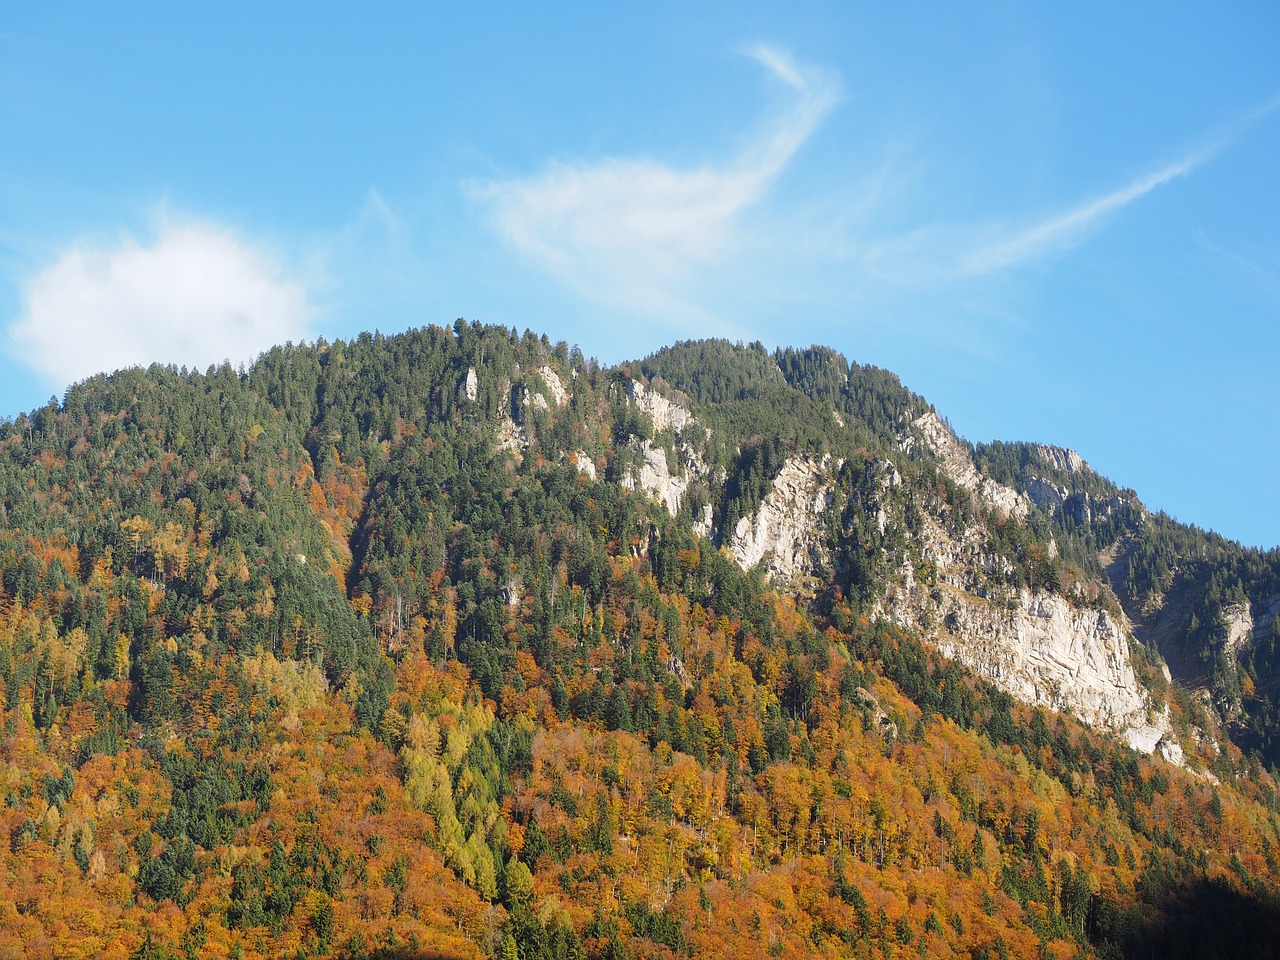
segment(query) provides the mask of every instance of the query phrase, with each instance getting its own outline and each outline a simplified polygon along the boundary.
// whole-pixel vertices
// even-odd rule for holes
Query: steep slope
[[[1026,702],[1072,711],[1087,721],[1123,735],[1134,747],[1179,761],[1184,757],[1167,705],[1151,695],[1131,665],[1130,626],[1121,609],[1092,609],[1105,588],[1099,583],[1077,584],[1075,594],[1062,596],[1055,542],[1022,524],[1038,501],[981,473],[968,448],[930,408],[876,371],[862,370],[831,351],[783,352],[771,358],[756,347],[740,350],[714,343],[681,344],[646,360],[642,367],[662,383],[670,379],[710,405],[722,451],[733,441],[737,458],[721,452],[729,482],[711,514],[722,518],[718,537],[744,569],[760,566],[775,580],[812,595],[827,581],[861,597],[863,607],[926,633],[941,650]],[[901,478],[922,467],[950,481],[941,498]],[[647,399],[656,392],[634,386]],[[1041,501],[1052,495],[1036,486]],[[858,573],[839,584],[850,569]]]
[[[1096,474],[1073,452],[1033,444],[995,444],[978,450],[979,459],[990,473],[1023,491],[1036,505],[1038,513],[1052,524],[1056,538],[1086,570],[1103,571],[1141,640],[1164,657],[1181,685],[1192,692],[1241,747],[1256,752],[1269,764],[1280,762],[1280,659],[1276,618],[1280,610],[1280,549],[1265,551],[1243,548],[1216,535],[1148,511],[1133,491],[1123,490]]]

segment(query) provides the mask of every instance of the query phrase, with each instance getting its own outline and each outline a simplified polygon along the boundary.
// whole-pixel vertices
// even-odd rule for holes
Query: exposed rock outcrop
[[[863,687],[859,686],[855,689],[854,694],[857,700],[866,707],[872,718],[874,729],[880,733],[885,739],[891,741],[896,739],[899,733],[897,725],[883,708],[876,697]]]
[[[1059,471],[1071,474],[1079,474],[1089,466],[1075,450],[1044,444],[1031,444],[1030,448],[1042,463]]]
[[[1073,450],[1041,444],[1029,444],[1029,449],[1037,462],[1060,479],[1065,475],[1068,479],[1065,484],[1045,477],[1031,475],[1021,482],[1024,495],[1033,504],[1051,514],[1061,512],[1079,526],[1087,526],[1095,521],[1108,519],[1118,511],[1128,508],[1146,514],[1140,504],[1120,496],[1109,496],[1073,489],[1071,485],[1073,479],[1091,472],[1086,462]]]
[[[700,515],[695,518],[692,523],[693,532],[700,537],[707,539],[713,539],[714,535],[713,508],[711,504],[704,504],[701,511]]]
[[[1050,593],[1022,591],[1002,605],[987,601],[984,582],[1004,580],[1006,562],[989,551],[979,530],[971,529],[958,536],[946,536],[935,522],[926,521],[922,555],[936,565],[940,585],[923,604],[917,592],[905,611],[900,603],[894,615],[920,625],[943,624],[937,635],[939,648],[1023,701],[1074,712],[1086,721],[1122,734],[1137,750],[1158,751],[1176,763],[1182,760],[1181,748],[1172,735],[1167,709],[1156,710],[1131,665],[1128,624],[1098,610],[1074,608],[1066,599]],[[957,485],[972,492],[1005,515],[1023,520],[1034,506],[1067,513],[1083,526],[1124,506],[1119,497],[1098,498],[1041,477],[1029,478],[1022,494],[979,473],[967,449],[931,410],[914,421],[902,445],[909,452],[914,436],[934,452],[944,473]],[[1032,445],[1034,455],[1053,475],[1077,476],[1089,468],[1075,451],[1047,445]],[[1057,543],[1050,541],[1051,556],[1057,553]],[[913,596],[909,589],[898,597]]]
[[[1016,491],[980,473],[968,451],[936,413],[930,410],[911,422],[910,429],[900,437],[899,446],[909,454],[917,439],[937,457],[942,472],[957,485],[970,491],[1004,515],[1024,519],[1030,510],[1030,501]]]
[[[546,385],[552,399],[550,404],[542,393],[531,389],[526,383],[513,386],[510,379],[504,378],[499,385],[498,423],[496,431],[497,446],[512,452],[519,461],[530,444],[526,420],[527,411],[531,408],[549,412],[553,403],[556,407],[562,406],[569,395],[556,373],[550,366],[544,365],[537,372]]]
[[[1071,496],[1071,492],[1067,487],[1058,485],[1039,477],[1032,477],[1023,484],[1025,493],[1037,507],[1046,508],[1051,512],[1062,505]]]
[[[474,367],[469,367],[463,377],[460,379],[458,387],[459,398],[473,403],[477,400],[478,394],[478,379],[476,371]]]
[[[563,406],[568,398],[568,393],[557,373],[548,365],[544,365],[538,368],[538,373],[546,384],[551,395],[552,400],[555,406]]]
[[[999,605],[943,587],[936,591],[935,608],[941,625],[936,634],[939,649],[1023,701],[1073,713],[1090,724],[1121,733],[1134,748],[1150,753],[1159,748],[1166,757],[1181,762],[1181,749],[1172,736],[1167,710],[1156,710],[1130,663],[1130,645],[1120,623],[1104,610],[1073,608],[1063,597],[1043,592],[1020,591],[1008,605]]]
[[[960,536],[950,536],[928,517],[918,547],[936,570],[936,583],[917,584],[910,561],[903,564],[901,582],[887,592],[884,611],[891,619],[931,635],[944,656],[952,657],[1022,701],[1072,713],[1087,722],[1121,735],[1136,749],[1160,753],[1172,762],[1182,763],[1182,749],[1173,735],[1167,707],[1156,707],[1132,667],[1128,623],[1105,610],[1074,606],[1062,596],[1041,590],[991,591],[986,584],[1006,579],[1005,561],[988,550],[978,529],[968,527]]]
[[[1250,605],[1246,603],[1233,603],[1223,608],[1221,615],[1222,620],[1223,640],[1226,650],[1237,657],[1248,648],[1254,639],[1255,624]]]
[[[625,474],[621,482],[625,488],[643,490],[664,504],[672,516],[676,515],[692,481],[707,474],[707,468],[694,446],[686,441],[684,434],[698,422],[687,408],[659,394],[638,381],[629,380],[626,387],[628,396],[639,409],[650,416],[655,433],[672,432],[675,438],[675,450],[679,463],[676,472],[672,471],[666,451],[649,440],[632,440],[632,445],[641,452],[643,460],[638,472]],[[693,524],[694,531],[705,538],[712,535],[710,507]]]
[[[579,450],[570,454],[570,463],[577,468],[579,472],[594,481],[597,479],[597,469],[594,460],[584,451]]]
[[[671,472],[665,450],[646,439],[638,442],[633,441],[643,457],[638,473],[627,473],[620,482],[624,488],[643,490],[664,504],[673,517],[677,514],[683,497],[689,485],[689,477],[675,475]]]
[[[1257,614],[1254,619],[1254,638],[1260,640],[1269,636],[1272,629],[1273,623],[1280,614],[1280,595],[1275,595],[1261,600],[1256,603]]]
[[[503,583],[499,591],[505,605],[509,607],[519,606],[522,590],[522,584],[519,577],[514,575],[507,578]]]
[[[648,414],[652,419],[655,431],[671,430],[678,434],[684,433],[685,429],[696,422],[689,410],[659,394],[638,381],[630,380],[627,384],[628,395],[640,410]]]
[[[754,516],[740,518],[725,543],[740,566],[749,570],[763,561],[770,576],[798,585],[828,560],[820,522],[823,514],[831,504],[833,493],[829,478],[829,459],[788,458]]]
[[[521,460],[529,445],[528,437],[523,425],[523,415],[520,406],[521,397],[527,398],[527,389],[513,389],[510,380],[504,378],[500,383],[496,437],[499,448],[507,450],[513,454],[517,461]]]

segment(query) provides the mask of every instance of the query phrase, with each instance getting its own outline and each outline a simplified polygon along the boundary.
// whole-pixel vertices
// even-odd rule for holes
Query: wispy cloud
[[[889,274],[897,273],[917,279],[925,275],[945,280],[994,274],[1064,254],[1080,245],[1120,211],[1171,182],[1187,177],[1233,143],[1251,127],[1280,108],[1280,98],[1275,98],[1231,120],[1203,145],[1186,153],[1180,158],[1141,175],[1121,187],[1030,222],[960,226],[930,225],[871,247],[866,260]]]
[[[507,180],[470,184],[472,195],[487,206],[495,230],[516,250],[550,271],[576,292],[616,306],[706,315],[687,286],[693,272],[730,256],[737,245],[741,216],[759,203],[839,98],[838,84],[829,73],[800,64],[774,47],[758,46],[748,53],[793,94],[789,106],[728,162],[679,170],[655,160],[609,158],[587,163],[554,163],[541,173]]]
[[[873,230],[845,238],[841,255],[865,280],[892,285],[948,289],[960,284],[994,280],[1026,266],[1064,256],[1090,238],[1123,209],[1176,179],[1188,176],[1227,145],[1226,140],[1217,142],[1140,176],[1118,188],[1039,218],[1013,217],[972,223],[928,223],[900,233],[878,233]]]
[[[1221,143],[1209,149],[1198,151],[1177,162],[1140,177],[1125,186],[1027,227],[979,246],[961,256],[958,265],[962,273],[983,274],[1015,266],[1069,249],[1079,243],[1090,229],[1107,217],[1175,179],[1186,176],[1213,156],[1221,148]]]
[[[98,373],[132,365],[166,362],[201,366],[226,360],[248,361],[274,344],[306,336],[309,314],[305,286],[285,276],[278,260],[225,229],[208,224],[193,223],[182,225],[162,224],[150,245],[126,235],[111,247],[79,242],[26,284],[24,313],[8,327],[11,354],[58,386]]]
[[[1202,247],[1212,253],[1231,269],[1235,276],[1255,291],[1267,302],[1274,305],[1280,305],[1280,251],[1264,251],[1256,258],[1247,257],[1214,243],[1201,231],[1198,238]]]

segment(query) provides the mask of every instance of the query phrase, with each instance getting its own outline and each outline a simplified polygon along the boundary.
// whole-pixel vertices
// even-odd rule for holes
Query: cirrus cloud
[[[163,225],[149,245],[125,235],[113,248],[79,242],[28,281],[23,314],[8,328],[11,354],[58,386],[117,368],[158,362],[202,366],[227,360],[251,361],[262,351],[286,340],[300,340],[307,333],[309,313],[305,286],[286,276],[278,260],[224,228],[207,224]]]

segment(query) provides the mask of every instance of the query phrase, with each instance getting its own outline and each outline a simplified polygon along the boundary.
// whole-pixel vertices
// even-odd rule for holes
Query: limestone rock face
[[[1025,702],[1073,713],[1090,724],[1121,733],[1134,748],[1150,753],[1163,744],[1165,754],[1181,754],[1172,736],[1167,712],[1153,710],[1148,695],[1130,666],[1130,644],[1121,625],[1105,611],[1072,607],[1063,597],[1043,592],[1020,591],[1009,605],[999,605],[946,589],[938,606],[941,622],[938,638],[938,648]]]
[[[1120,496],[1102,496],[1072,489],[1069,479],[1067,485],[1034,475],[1022,481],[1023,494],[1036,506],[1052,514],[1060,513],[1071,518],[1077,525],[1086,526],[1096,520],[1109,518],[1117,511],[1127,508],[1142,510],[1141,504],[1131,504]],[[1060,477],[1064,474],[1072,478],[1089,472],[1088,464],[1073,450],[1041,444],[1030,444],[1030,450],[1040,464]]]
[[[692,529],[695,534],[705,539],[712,539],[714,535],[713,510],[711,504],[704,504],[700,516],[696,517],[692,524]]]
[[[899,445],[906,452],[910,452],[918,437],[922,444],[934,453],[944,474],[957,485],[974,493],[1004,515],[1024,519],[1031,509],[1028,499],[1011,488],[997,482],[979,472],[967,450],[935,412],[931,410],[911,422],[911,429],[900,438]]]
[[[913,537],[912,552],[925,561],[930,574],[927,583],[917,582],[917,566],[906,556],[881,605],[882,614],[933,639],[942,654],[955,659],[1023,702],[1072,713],[1086,722],[1123,736],[1134,748],[1182,763],[1182,749],[1173,734],[1167,707],[1156,706],[1131,665],[1131,628],[1124,614],[1072,603],[1065,597],[1044,590],[1010,589],[1010,563],[989,547],[982,524],[970,524],[958,529],[926,511]],[[1072,501],[1080,495],[1066,492]]]
[[[1032,477],[1024,485],[1025,493],[1037,507],[1047,507],[1051,512],[1065,503],[1071,495],[1071,491],[1067,488],[1038,477]]]
[[[507,450],[513,454],[518,463],[529,446],[528,437],[523,425],[523,417],[520,404],[527,401],[527,391],[522,392],[513,390],[510,380],[504,378],[500,384],[498,423],[496,430],[496,437],[499,448]]]
[[[820,522],[823,514],[831,504],[833,493],[829,478],[829,461],[806,458],[788,458],[754,516],[740,518],[725,543],[741,567],[751,569],[763,561],[770,576],[797,584],[828,561]]]
[[[498,446],[511,452],[519,462],[530,443],[526,420],[527,412],[530,408],[545,411],[551,410],[551,405],[543,394],[530,389],[528,385],[512,385],[511,379],[503,378],[499,385],[500,389],[496,435]],[[568,395],[559,377],[551,367],[545,365],[537,371],[546,384],[555,406],[562,406]]]
[[[1225,648],[1234,655],[1238,655],[1249,647],[1254,638],[1255,624],[1249,603],[1233,603],[1223,609],[1222,614]]]
[[[1067,598],[1041,590],[1010,589],[1011,564],[990,547],[982,521],[958,528],[947,517],[926,512],[913,529],[897,580],[887,591],[881,613],[932,638],[940,650],[1024,702],[1072,713],[1085,721],[1123,736],[1133,747],[1181,763],[1183,751],[1173,735],[1167,707],[1156,706],[1131,665],[1131,631],[1124,615],[1071,603]],[[786,460],[755,512],[717,535],[743,569],[762,567],[770,578],[791,589],[806,593],[831,559],[827,520],[837,501],[831,458],[793,457]],[[936,457],[945,475],[1005,516],[1023,520],[1036,505],[1082,513],[1110,509],[1110,504],[1045,480],[1035,480],[1024,494],[982,475],[966,447],[932,411],[912,420],[899,441],[904,452],[919,443]],[[628,397],[652,419],[655,433],[674,435],[674,455],[650,440],[631,440],[641,462],[621,482],[657,498],[675,517],[692,484],[707,473],[693,446],[703,430],[685,407],[633,380],[627,386]],[[874,464],[880,505],[869,508],[881,533],[902,520],[893,501],[902,477],[890,461]],[[1075,452],[1046,446],[1036,451],[1048,473],[1058,477],[1088,469]],[[714,538],[711,506],[705,506],[693,527],[703,537]],[[920,561],[931,571],[928,584],[915,582]]]
[[[1269,636],[1275,619],[1280,615],[1280,594],[1263,599],[1256,604],[1257,610],[1257,615],[1254,619],[1254,635],[1256,640],[1261,640]]]
[[[637,381],[632,380],[627,383],[628,395],[640,410],[650,415],[653,421],[655,431],[671,430],[678,434],[683,433],[685,429],[696,422],[690,411],[680,405],[669,400]]]
[[[584,451],[574,451],[571,455],[571,462],[578,470],[582,474],[586,476],[593,481],[597,479],[597,469],[594,460]]]
[[[637,474],[628,474],[621,479],[622,487],[634,490],[638,488],[646,492],[664,504],[673,517],[677,514],[683,497],[689,485],[688,477],[675,476],[671,473],[665,450],[646,439],[636,444],[644,459]]]
[[[557,373],[548,365],[542,365],[537,371],[546,384],[556,407],[563,406],[568,398],[568,393]]]
[[[1045,464],[1060,471],[1072,474],[1078,474],[1087,468],[1087,464],[1075,450],[1042,444],[1032,444],[1031,448],[1039,459]]]
[[[931,518],[925,519],[920,550],[937,570],[934,584],[917,584],[910,561],[903,565],[901,582],[887,592],[883,611],[889,618],[931,636],[943,654],[957,660],[1024,702],[1072,713],[1091,724],[1122,735],[1135,749],[1158,753],[1180,764],[1183,752],[1173,735],[1167,708],[1157,709],[1132,668],[1129,623],[1101,609],[1074,606],[1064,597],[1041,590],[990,591],[984,582],[1004,579],[1003,561],[989,551],[978,530],[968,528],[959,536],[950,536]]]
[[[655,433],[669,432],[674,434],[676,455],[679,462],[676,471],[671,470],[666,451],[649,440],[632,440],[632,445],[641,452],[643,461],[637,474],[628,474],[620,481],[625,488],[643,490],[664,504],[672,516],[676,515],[692,481],[707,474],[708,469],[695,448],[683,435],[698,423],[688,409],[664,397],[637,381],[629,380],[626,387],[629,398],[652,419]],[[693,525],[694,531],[705,538],[712,535],[711,508],[707,507]]]
[[[476,402],[478,395],[478,379],[476,371],[474,367],[469,367],[465,374],[461,379],[459,385],[459,396],[470,402]]]
[[[871,714],[874,727],[886,740],[895,740],[899,733],[897,725],[892,720],[874,695],[861,686],[856,688],[854,694],[857,699]]]

